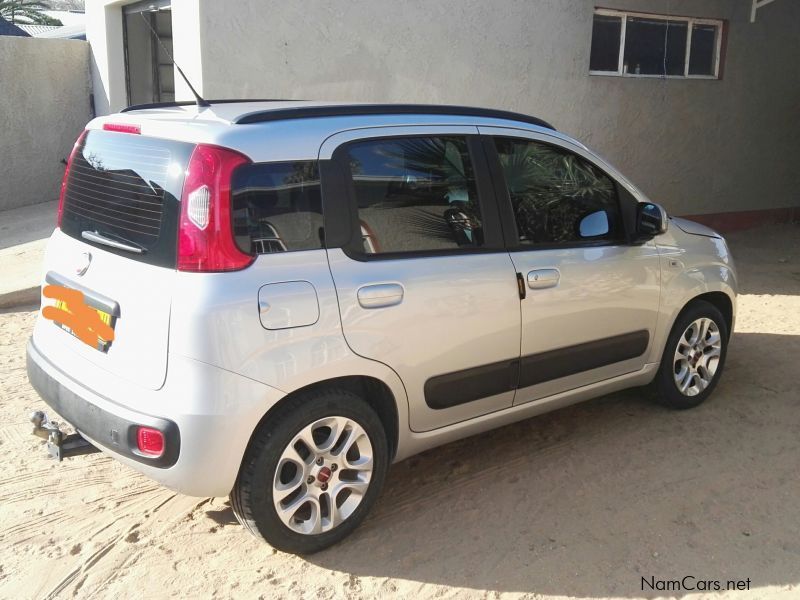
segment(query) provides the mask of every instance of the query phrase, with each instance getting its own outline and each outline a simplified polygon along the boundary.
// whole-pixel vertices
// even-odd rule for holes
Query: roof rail
[[[177,101],[139,104],[129,106],[119,111],[126,112],[137,110],[186,106],[196,105],[196,100]],[[298,101],[300,100],[280,99],[215,99],[213,100],[205,100],[210,104],[240,103],[249,102],[283,102]]]
[[[511,120],[536,125],[547,129],[556,130],[553,126],[545,121],[529,115],[502,110],[461,106],[413,104],[355,104],[353,105],[342,105],[320,106],[316,105],[266,110],[244,115],[234,120],[235,124],[248,124],[281,120],[343,116],[423,114],[468,116]]]

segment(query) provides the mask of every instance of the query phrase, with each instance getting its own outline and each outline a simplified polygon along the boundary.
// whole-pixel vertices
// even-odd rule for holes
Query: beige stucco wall
[[[58,199],[64,165],[59,161],[68,157],[75,140],[91,116],[90,112],[89,47],[85,41],[0,36],[0,210]]]
[[[540,116],[603,154],[655,200],[664,203],[673,214],[696,214],[800,206],[800,117],[800,34],[800,0],[779,0],[759,10],[756,24],[749,21],[751,3],[746,0],[402,0],[292,1],[278,0],[172,0],[174,55],[197,89],[207,98],[294,98],[364,101],[455,103],[509,109]],[[594,4],[610,8],[728,20],[727,48],[723,80],[667,80],[589,76],[588,69]],[[126,106],[121,7],[126,0],[87,0],[87,35],[93,47],[92,67],[97,110],[100,115]],[[177,98],[192,99],[187,87],[176,77]]]
[[[540,116],[605,155],[649,195],[677,214],[696,214],[800,205],[800,69],[796,68],[800,55],[800,0],[779,0],[759,10],[757,23],[749,23],[750,2],[742,0],[428,0],[367,0],[286,2],[282,0],[240,0],[235,3],[199,0],[199,34],[183,57],[187,63],[199,55],[203,70],[197,84],[206,97],[265,97],[371,101],[456,103],[510,109]],[[722,81],[639,79],[587,75],[594,6],[729,20],[727,51]],[[173,0],[173,10],[196,4],[195,0]],[[176,34],[175,51],[186,43]]]

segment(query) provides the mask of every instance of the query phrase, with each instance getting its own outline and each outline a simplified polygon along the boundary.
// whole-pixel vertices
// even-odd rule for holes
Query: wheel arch
[[[343,389],[351,392],[359,396],[375,411],[385,431],[389,450],[389,461],[391,462],[396,454],[399,442],[400,428],[400,415],[398,411],[397,399],[388,384],[376,377],[364,375],[346,375],[313,382],[290,392],[269,408],[252,430],[245,454],[245,456],[257,434],[276,412],[300,395],[311,393],[324,389]]]
[[[718,291],[712,291],[700,294],[688,300],[673,321],[673,327],[675,321],[693,304],[699,301],[704,301],[709,303],[716,307],[723,315],[729,336],[731,335],[734,322],[734,307],[733,302],[726,292]]]
[[[706,301],[718,308],[723,315],[730,335],[734,328],[736,317],[736,282],[735,273],[725,265],[707,265],[686,270],[669,278],[662,289],[659,321],[653,346],[650,362],[661,362],[665,344],[675,323],[680,316],[693,302]]]

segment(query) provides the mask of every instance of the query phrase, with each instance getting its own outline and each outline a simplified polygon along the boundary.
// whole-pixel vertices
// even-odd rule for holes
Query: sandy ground
[[[30,435],[26,414],[44,406],[26,380],[23,351],[36,314],[34,309],[0,313],[0,450],[3,460],[0,483],[0,598],[81,597],[343,597],[380,596],[427,598],[526,596],[533,598],[572,596],[587,598],[652,596],[642,590],[641,578],[673,579],[691,575],[701,579],[751,579],[751,590],[730,597],[800,597],[800,266],[800,227],[782,226],[729,236],[742,278],[739,316],[725,375],[711,401],[692,411],[670,412],[648,403],[638,389],[616,394],[443,447],[394,466],[375,512],[346,543],[306,559],[280,553],[255,541],[236,523],[226,498],[201,499],[178,496],[102,455],[75,458],[58,465],[47,459],[42,443]]]

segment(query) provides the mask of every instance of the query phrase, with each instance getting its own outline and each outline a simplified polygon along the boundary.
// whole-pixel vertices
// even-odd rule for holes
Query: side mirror
[[[580,221],[578,227],[579,236],[584,239],[589,239],[607,235],[609,232],[609,222],[607,212],[600,210],[585,215]]]
[[[654,203],[640,203],[637,208],[637,217],[636,221],[637,237],[641,240],[646,240],[654,237],[667,231],[668,223],[668,216],[665,209],[659,205]]]

